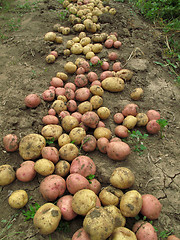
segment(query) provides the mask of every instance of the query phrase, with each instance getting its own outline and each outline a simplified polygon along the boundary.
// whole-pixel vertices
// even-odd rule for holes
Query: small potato
[[[99,43],[97,43],[92,46],[92,50],[96,55],[96,53],[100,53],[102,51],[103,47],[103,45]]]
[[[65,71],[68,73],[72,74],[76,72],[77,68],[77,66],[72,62],[67,62],[64,66]]]
[[[50,139],[54,139],[54,141],[58,140],[58,139],[62,133],[62,127],[58,125],[47,125],[43,127],[41,131],[41,134],[45,137],[43,138]]]
[[[92,135],[86,135],[83,139],[81,143],[82,147],[82,149],[86,152],[91,152],[95,150],[96,148],[96,138]]]
[[[130,169],[123,167],[119,167],[117,168],[113,171],[113,172],[110,177],[110,182],[114,187],[122,189],[126,189],[131,187],[134,183],[135,181],[135,177],[133,173]]]
[[[93,193],[94,191],[96,195],[98,195],[101,189],[101,184],[97,179],[93,178],[92,180],[89,180],[90,185],[89,183],[89,189],[93,191]]]
[[[126,223],[126,219],[121,213],[120,208],[119,210],[116,206],[112,205],[107,205],[109,206],[105,206],[104,208],[108,213],[112,215],[112,216],[115,220],[115,229],[119,227],[124,227]]]
[[[87,111],[89,112],[84,113],[82,116],[81,120],[84,124],[85,125],[91,128],[96,128],[96,127],[99,122],[99,117],[96,113],[92,111]]]
[[[96,206],[97,197],[95,193],[91,190],[87,189],[82,189],[75,193],[72,200],[72,207],[73,211],[80,215],[85,216],[92,208]]]
[[[81,103],[78,105],[78,112],[82,114],[83,114],[89,111],[92,111],[93,108],[91,103],[89,101],[85,101]]]
[[[73,197],[71,195],[67,195],[62,197],[58,200],[57,205],[60,208],[62,216],[64,220],[69,221],[75,218],[78,215],[73,211],[72,206],[72,201]]]
[[[25,160],[29,160],[31,159],[33,160],[37,158],[41,155],[41,150],[42,152],[43,147],[45,147],[46,143],[46,141],[44,137],[39,134],[29,134],[22,138],[19,144],[19,153],[21,157]]]
[[[13,192],[8,199],[8,202],[11,207],[17,209],[23,208],[27,203],[28,201],[28,196],[26,192],[27,191],[21,190],[17,190]]]
[[[68,80],[68,78],[67,74],[66,74],[62,72],[58,72],[56,73],[56,77],[57,77],[63,80],[64,82]]]
[[[13,152],[17,150],[19,145],[18,141],[18,137],[14,134],[10,134],[6,135],[4,138],[3,136],[3,141],[4,147],[7,152]]]
[[[67,108],[69,112],[75,112],[77,109],[77,104],[75,100],[70,99],[67,103]]]
[[[104,189],[99,193],[99,198],[101,202],[104,206],[113,205],[117,206],[119,203],[119,199],[113,192],[113,187],[109,186],[109,187],[102,188]]]
[[[147,132],[150,134],[155,134],[159,133],[160,129],[160,126],[157,122],[157,120],[151,120],[147,123],[146,128]]]
[[[76,127],[74,128],[70,131],[69,136],[70,137],[72,142],[77,145],[79,145],[83,139],[86,135],[86,131],[82,128],[80,127]]]
[[[129,134],[128,129],[128,128],[122,125],[118,125],[115,129],[115,135],[121,138],[125,138],[128,137]]]
[[[53,42],[54,41],[56,37],[56,33],[52,32],[49,32],[45,34],[44,39],[46,41],[52,41]]]
[[[85,37],[81,39],[80,42],[80,43],[83,47],[87,45],[91,42],[91,38],[87,37]]]
[[[75,97],[75,92],[70,88],[65,88],[65,93],[64,94],[68,100],[73,100]],[[66,107],[67,107],[67,106],[66,105]]]
[[[131,93],[130,95],[131,99],[136,100],[138,100],[142,98],[143,94],[143,89],[141,88],[135,88]]]
[[[61,219],[61,213],[60,208],[51,203],[46,203],[40,207],[37,211],[34,216],[33,221],[34,226],[38,229],[40,234],[47,235],[48,235],[55,231],[58,226]]]
[[[77,55],[82,53],[83,51],[83,46],[79,43],[74,43],[70,50],[71,50],[72,53]]]
[[[128,129],[133,129],[137,123],[138,119],[137,121],[137,118],[131,115],[128,115],[123,121],[123,126],[124,126]]]
[[[47,56],[46,55],[46,59],[45,59],[48,64],[54,63],[56,59],[56,57],[54,55],[50,54]]]
[[[26,106],[30,108],[36,108],[41,102],[41,98],[36,94],[29,94],[29,95],[25,97],[24,101]]]
[[[87,76],[88,80],[91,82],[98,80],[98,76],[94,71],[93,73],[92,71],[88,73]],[[93,92],[94,90],[90,88],[90,91]],[[96,95],[98,94],[93,94]],[[98,86],[98,85],[97,84],[97,86]]]
[[[137,121],[137,126],[146,126],[148,122],[148,118],[146,114],[144,113],[139,113],[136,115]]]
[[[36,161],[34,167],[35,171],[40,174],[40,175],[45,176],[51,175],[54,171],[55,167],[52,161],[51,161],[47,159],[40,159]]]
[[[75,232],[72,237],[72,240],[91,240],[89,236],[83,228],[81,228]]]
[[[121,78],[126,81],[130,81],[131,80],[133,76],[133,72],[127,69],[123,69],[119,71],[116,73],[117,78],[118,77]]]
[[[97,113],[100,118],[100,119],[104,120],[108,118],[110,115],[110,110],[106,107],[100,107],[97,111]]]
[[[53,124],[58,125],[59,123],[59,119],[55,116],[51,115],[47,115],[43,117],[42,120],[43,124],[48,125],[49,124]]]
[[[58,138],[58,145],[61,147],[65,145],[66,144],[70,143],[71,141],[71,140],[68,134],[64,133]]]
[[[75,77],[74,81],[75,85],[80,88],[86,86],[88,84],[88,80],[84,74],[79,74]]]
[[[62,34],[64,35],[68,35],[69,34],[71,29],[68,27],[64,27],[62,30]]]
[[[106,78],[113,77],[114,75],[112,71],[105,71],[101,73],[100,78],[101,81],[105,80]],[[112,87],[111,81],[109,78],[107,82],[105,81],[104,83],[105,87],[109,88]],[[108,66],[107,62],[103,62],[102,66],[101,66],[104,71],[104,69],[107,70],[104,68],[109,68],[109,64]],[[114,85],[116,85],[118,83],[119,86],[119,80],[115,79],[112,79],[113,85],[113,87],[115,87]],[[108,90],[107,88],[106,90]],[[105,67],[106,66],[108,67]]]
[[[49,102],[54,100],[55,96],[55,91],[54,90],[48,89],[49,90],[45,90],[42,95],[44,101],[48,101]]]
[[[56,112],[58,114],[62,111],[63,111],[67,110],[67,106],[65,105],[64,101],[60,100],[55,100],[52,105],[51,108],[53,108]]]
[[[103,127],[99,127],[95,129],[94,134],[95,138],[98,139],[104,137],[108,139],[109,141],[110,137],[111,139],[112,133],[108,128]]]
[[[102,85],[103,89],[111,92],[120,92],[124,90],[125,85],[123,79],[116,77],[107,77],[109,78],[105,78],[102,82]]]
[[[108,143],[106,148],[108,157],[114,160],[121,161],[125,159],[130,153],[131,151],[129,145],[127,143],[120,141],[116,141],[118,142],[110,142],[109,145]]]
[[[59,160],[59,153],[57,149],[58,148],[47,146],[49,147],[45,147],[42,149],[42,153],[41,153],[43,158],[47,159],[53,162],[53,163],[57,163]]]
[[[61,147],[59,151],[60,157],[64,160],[71,161],[78,156],[79,152],[78,148],[73,144],[71,143],[69,143]]]
[[[97,95],[102,97],[104,93],[104,90],[102,89],[103,88],[97,85],[94,85],[90,87],[90,91],[93,95]]]
[[[73,30],[77,32],[81,32],[84,31],[85,27],[84,24],[83,24],[77,23],[79,24],[76,24],[73,26]]]
[[[90,102],[92,105],[93,109],[97,109],[102,106],[103,102],[103,98],[97,95],[93,96],[92,96],[90,100]]]
[[[79,121],[77,122],[81,123],[81,119],[82,115],[80,112],[75,112],[70,115],[74,117]]]
[[[109,143],[109,140],[105,137],[100,137],[97,141],[97,146],[99,151],[103,153],[107,153],[107,152],[106,148],[108,143]]]
[[[5,186],[11,183],[15,180],[16,176],[15,172],[12,166],[8,164],[4,165],[1,165],[0,168],[0,186]]]
[[[78,121],[75,117],[71,116],[66,116],[62,119],[61,124],[61,125],[66,132],[69,132],[74,128],[79,126],[79,122]]]
[[[161,118],[160,113],[158,111],[154,110],[148,110],[147,113],[148,119],[149,121],[153,120],[157,120]]]
[[[82,102],[88,100],[88,99],[90,96],[90,91],[87,87],[83,87],[78,89],[77,89],[75,93],[75,99],[78,101]]]
[[[122,196],[120,203],[120,209],[122,214],[126,217],[135,217],[140,211],[142,207],[142,202],[143,202],[141,194],[137,191],[136,190],[132,190],[127,192]]]
[[[127,240],[137,240],[136,236],[132,231],[125,227],[118,227],[117,229],[116,227],[109,239],[110,240],[116,240],[120,239]]]
[[[67,161],[63,160],[62,160],[58,162],[55,167],[55,174],[61,176],[61,177],[65,177],[69,174],[70,170],[70,165]]]
[[[139,109],[138,105],[131,103],[129,104],[127,104],[122,111],[122,113],[125,117],[129,115],[136,116],[137,115],[138,107]]]
[[[87,179],[85,177],[78,173],[72,173],[67,177],[66,182],[67,188],[70,193],[73,194],[74,194],[79,191],[83,189],[88,189],[89,187],[89,183]]]
[[[156,233],[154,228],[153,225],[148,222],[146,222],[139,220],[141,221],[136,222],[133,227],[132,229],[135,233],[138,240],[158,240],[157,233]]]

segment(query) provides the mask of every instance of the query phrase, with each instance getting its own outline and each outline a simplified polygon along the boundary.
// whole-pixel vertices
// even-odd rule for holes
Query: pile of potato
[[[161,118],[159,112],[150,109],[145,113],[140,112],[137,104],[133,103],[127,104],[121,112],[117,112],[113,117],[114,121],[117,125],[114,131],[117,137],[112,137],[113,133],[105,125],[103,121],[111,116],[111,110],[103,105],[104,91],[119,92],[124,90],[126,82],[131,80],[134,73],[127,69],[121,69],[121,62],[114,62],[112,72],[109,68],[109,63],[94,55],[101,52],[103,41],[106,48],[119,48],[121,44],[115,33],[107,34],[94,34],[90,39],[85,32],[94,33],[99,30],[98,17],[103,13],[115,14],[115,9],[103,6],[101,0],[79,0],[74,4],[66,0],[62,4],[71,13],[69,19],[73,25],[73,30],[80,34],[66,43],[66,54],[84,54],[86,58],[77,58],[75,62],[68,62],[64,65],[64,69],[51,79],[49,88],[42,93],[42,98],[36,94],[30,94],[25,99],[25,105],[30,108],[36,108],[42,100],[51,103],[51,107],[41,121],[45,124],[40,134],[34,133],[28,135],[19,140],[16,135],[9,134],[3,138],[5,150],[12,153],[17,150],[24,161],[16,171],[8,164],[0,166],[0,185],[5,186],[13,182],[16,178],[23,182],[31,182],[38,173],[45,178],[40,182],[39,192],[47,202],[38,209],[34,217],[34,225],[40,233],[46,235],[55,231],[61,219],[70,221],[80,215],[84,218],[83,227],[73,234],[72,240],[84,240],[88,239],[95,240],[114,240],[118,239],[131,240],[157,240],[157,235],[150,223],[141,221],[136,223],[131,231],[125,227],[127,218],[134,218],[139,212],[151,220],[158,219],[162,206],[157,198],[149,194],[141,195],[137,190],[130,190],[135,182],[135,176],[130,169],[123,167],[116,168],[112,173],[109,179],[111,185],[102,188],[100,182],[95,178],[88,180],[88,176],[96,174],[96,167],[93,161],[86,153],[94,151],[98,148],[100,152],[106,154],[111,159],[117,161],[125,160],[131,152],[129,145],[120,139],[128,137],[129,131],[136,126],[141,127],[146,127],[148,133],[155,134],[160,131],[160,127],[156,120]],[[10,207],[18,209],[22,208],[28,203],[28,196],[25,190],[17,190],[12,193],[8,200]],[[133,101],[141,99],[143,95],[143,89],[135,88],[130,96]],[[62,43],[62,39],[52,32],[45,34],[45,40]],[[64,28],[56,23],[54,30],[66,35],[70,33],[70,28]],[[91,65],[97,66],[100,62],[102,72],[99,76],[91,70]],[[118,57],[115,53],[108,56],[109,61],[116,61]],[[56,59],[58,54],[54,50],[48,59]],[[47,140],[54,140],[55,146],[47,146]],[[73,81],[69,82],[69,76],[74,77]],[[88,129],[93,130],[93,134],[89,134]],[[57,200],[56,204],[51,203]],[[65,191],[69,193],[64,195]]]

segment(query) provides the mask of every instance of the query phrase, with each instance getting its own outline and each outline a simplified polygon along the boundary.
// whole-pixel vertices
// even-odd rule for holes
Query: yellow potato
[[[54,141],[58,140],[58,139],[62,133],[62,131],[63,131],[61,126],[57,125],[53,125],[49,124],[49,125],[44,126],[41,131],[41,134],[45,137],[43,138],[50,139],[54,139]]]
[[[120,210],[120,209],[113,205],[108,205],[110,206],[105,206],[104,209],[110,214],[111,214],[115,221],[115,228],[120,227],[124,227],[126,223],[126,219],[122,214]]]
[[[69,136],[70,137],[72,142],[77,145],[79,145],[83,139],[86,135],[86,131],[81,127],[76,127],[74,128],[70,131]]]
[[[63,160],[62,160],[58,162],[55,167],[55,174],[60,176],[62,177],[66,177],[69,173],[70,169],[70,165],[67,161]]]
[[[99,127],[95,129],[94,134],[95,138],[98,139],[102,137],[104,137],[108,139],[109,141],[110,137],[111,139],[112,133],[108,128],[103,127]]]
[[[90,102],[92,105],[93,109],[97,109],[102,106],[103,102],[103,98],[97,95],[95,95],[91,97]]]
[[[8,202],[11,207],[17,209],[23,208],[27,203],[28,201],[28,196],[26,192],[27,191],[21,190],[17,190],[13,192],[8,199]]]
[[[136,88],[131,92],[130,97],[131,95],[131,99],[136,100],[138,100],[142,98],[143,94],[143,89],[141,88]]]
[[[82,53],[83,52],[83,48],[81,44],[80,43],[76,43],[71,47],[71,51],[72,53],[77,55]]]
[[[82,114],[86,113],[88,111],[92,111],[93,108],[91,103],[88,101],[87,101],[80,103],[78,106],[78,112]]]
[[[72,116],[66,116],[62,119],[61,124],[61,125],[66,132],[69,132],[74,128],[79,126],[79,122],[78,122],[77,118],[76,118]]]
[[[59,151],[60,157],[60,158],[64,160],[71,161],[78,156],[79,152],[78,148],[76,147],[77,146],[71,143],[69,143],[61,147]]]
[[[54,171],[55,167],[52,161],[51,161],[47,159],[40,159],[36,161],[34,167],[35,171],[39,173],[40,175],[45,176],[51,175]]]
[[[100,107],[97,111],[98,116],[103,120],[107,119],[110,115],[110,110],[106,107]]]
[[[73,62],[67,62],[64,66],[65,71],[68,73],[73,74],[75,71],[76,73],[77,67]]]
[[[118,227],[117,229],[116,227],[109,239],[110,240],[120,240],[118,239],[127,240],[137,240],[135,233],[128,229],[129,228],[122,227]]]
[[[16,176],[16,174],[12,166],[8,164],[4,164],[6,165],[1,165],[0,168],[0,186],[4,186],[9,184],[13,182],[15,180]]]
[[[104,92],[103,88],[97,85],[94,85],[90,87],[90,92],[94,95],[103,96]]]
[[[62,111],[63,111],[67,110],[67,106],[65,105],[64,101],[60,100],[55,100],[52,105],[51,108],[53,108],[56,112],[58,114]]]
[[[102,88],[105,90],[112,92],[119,92],[124,90],[125,85],[123,79],[122,79],[118,77],[109,77],[105,79],[102,82]]]
[[[71,142],[71,140],[68,134],[64,133],[58,138],[58,145],[61,147],[65,145],[66,144]]]
[[[128,115],[123,121],[123,125],[129,129],[133,129],[135,126],[137,122],[137,118],[131,115]]]
[[[148,116],[144,113],[139,113],[136,115],[137,121],[137,126],[146,126],[149,120],[148,121]]]

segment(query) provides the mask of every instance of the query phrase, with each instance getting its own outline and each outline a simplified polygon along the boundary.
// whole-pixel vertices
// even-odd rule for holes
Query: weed
[[[68,13],[67,9],[66,11],[63,11],[58,14],[58,17],[61,19],[59,20],[64,20],[66,17]]]
[[[99,59],[97,64],[94,64],[90,62],[90,66],[96,67],[100,65],[101,67],[103,63],[101,60],[100,61]]]
[[[69,222],[66,221],[62,219],[61,220],[57,228],[57,231],[61,232],[61,231],[65,233],[71,232],[70,231],[70,227]]]
[[[156,121],[160,126],[160,134],[162,139],[164,137],[163,132],[164,128],[168,125],[168,121],[165,119],[159,119]]]
[[[46,144],[50,145],[50,144],[54,143],[55,140],[54,137],[50,139],[46,139]]]
[[[95,175],[91,174],[87,176],[86,178],[89,182],[91,185],[92,183],[90,180],[94,179]]]
[[[58,3],[63,4],[64,0],[57,0]]]
[[[88,137],[84,139],[83,138],[83,142],[80,146],[79,151],[80,152],[84,144],[90,140],[90,138]]]
[[[26,217],[25,220],[26,221],[30,220],[28,219],[33,219],[36,212],[40,207],[41,206],[37,203],[33,204],[35,205],[29,205],[29,210],[25,211],[26,210],[22,210],[22,214]]]

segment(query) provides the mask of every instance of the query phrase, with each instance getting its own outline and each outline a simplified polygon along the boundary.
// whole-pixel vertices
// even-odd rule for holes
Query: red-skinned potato
[[[45,200],[48,201],[54,201],[59,197],[63,195],[66,189],[66,183],[64,179],[60,176],[55,174],[53,174],[44,178],[40,184],[40,189],[39,187],[40,192]]]
[[[34,168],[35,162],[31,161],[27,161],[23,162],[20,166],[21,167],[16,170],[16,176],[19,181],[26,182],[32,181],[36,175],[36,172]]]
[[[82,102],[88,100],[88,99],[90,96],[90,92],[89,88],[83,87],[84,88],[80,88],[75,91],[75,99],[80,102]]]
[[[86,86],[88,84],[88,80],[84,74],[80,74],[76,76],[74,80],[74,82],[76,86],[81,88],[82,87]]]
[[[89,72],[87,75],[87,77],[90,83],[91,82],[98,80],[98,75],[94,72]]]
[[[96,85],[101,86],[102,85],[100,81],[98,80],[96,80],[92,82],[91,85],[91,86]]]
[[[64,220],[69,221],[75,218],[78,215],[73,211],[72,206],[72,201],[73,197],[70,195],[66,195],[62,197],[58,200],[57,205],[60,208],[62,216]]]
[[[50,84],[55,87],[63,87],[64,85],[64,84],[63,80],[57,77],[53,77],[51,80]]]
[[[48,110],[48,114],[51,115],[55,116],[56,115],[56,111],[55,110],[51,108],[51,109]]]
[[[158,120],[152,120],[148,122],[146,126],[147,132],[150,134],[157,134],[160,130],[160,126],[156,121]]]
[[[106,71],[102,72],[100,76],[100,80],[102,81],[107,78],[109,77],[113,77],[113,72],[111,71]]]
[[[113,45],[116,49],[117,47],[117,49],[121,47],[122,43],[119,41],[115,41]]]
[[[73,100],[75,97],[75,92],[70,88],[66,88],[65,91],[64,95],[65,95],[68,100]]]
[[[83,139],[81,143],[82,147],[82,149],[86,152],[91,152],[95,150],[96,148],[96,138],[92,135],[86,135]]]
[[[115,52],[110,52],[108,55],[109,60],[110,60],[114,61],[118,59],[118,54]]]
[[[109,69],[109,63],[107,61],[103,61],[101,66],[102,70],[106,71],[107,70]]]
[[[64,88],[66,89],[67,88],[71,88],[74,92],[76,89],[76,85],[73,83],[69,82],[65,84]]]
[[[55,116],[51,115],[48,115],[44,116],[42,120],[43,124],[48,125],[49,124],[53,124],[58,125],[59,123],[59,119]]]
[[[113,71],[115,71],[116,72],[121,70],[122,68],[121,67],[121,63],[119,62],[117,62],[113,64]]]
[[[96,128],[97,124],[98,124],[100,119],[99,118],[99,117],[96,113],[92,111],[89,111],[87,112],[82,115],[81,121],[87,126],[91,128]]]
[[[106,149],[109,142],[109,140],[107,138],[103,137],[102,137],[98,139],[97,142],[97,146],[100,152],[105,153],[107,153],[107,150]]]
[[[137,115],[138,105],[131,103],[133,104],[127,104],[124,108],[122,112],[123,115],[126,116],[130,115],[135,116]]]
[[[30,108],[36,108],[41,102],[41,101],[40,97],[36,94],[29,94],[24,100],[26,106]]]
[[[72,237],[72,240],[91,240],[90,237],[83,228],[81,228],[75,232]]]
[[[59,150],[58,152],[57,148],[48,146],[46,148],[45,146],[42,150],[42,154],[41,152],[43,158],[47,159],[53,162],[53,163],[57,163],[59,160]]]
[[[89,180],[90,185],[89,183],[89,189],[93,191],[97,196],[101,189],[101,184],[97,179],[93,178],[92,180]]]
[[[107,39],[104,44],[107,49],[108,47],[108,49],[112,47],[113,47],[114,42],[113,39]]]
[[[70,115],[74,117],[78,120],[79,124],[81,122],[82,114],[78,112],[75,112]]]
[[[158,219],[159,216],[162,208],[162,205],[158,199],[154,196],[150,194],[145,194],[143,195],[142,196],[143,202],[141,210],[141,214],[147,217],[148,219],[153,220]]]
[[[65,90],[66,92],[65,88],[59,87],[55,89],[55,94],[58,98],[59,95],[65,95]]]
[[[121,139],[117,137],[113,137],[110,141],[110,142],[114,142],[123,141]]]
[[[116,113],[113,118],[115,123],[120,124],[122,123],[124,119],[124,115],[121,113]]]
[[[84,60],[82,62],[81,60],[78,64],[78,67],[83,67],[85,70],[85,72],[89,72],[90,68],[90,66],[88,62]]]
[[[161,118],[159,117],[161,117],[159,112],[155,110],[148,110],[146,114],[148,117],[149,122],[151,120],[157,120]]]
[[[18,141],[18,137],[14,134],[10,134],[6,135],[3,139],[3,142],[5,150],[8,152],[13,152],[17,150],[18,148],[18,144],[19,146]]]
[[[68,191],[72,194],[74,194],[80,190],[84,189],[88,189],[89,187],[89,182],[85,177],[80,174],[76,173],[73,173],[69,175],[66,180],[66,183]]]
[[[135,223],[132,229],[135,234],[136,234],[137,240],[158,240],[157,233],[155,231],[154,227],[149,222],[139,221]]]
[[[122,125],[120,125],[116,127],[115,130],[115,135],[121,138],[125,138],[128,137],[129,133],[128,132],[128,128]]]
[[[169,235],[171,236],[168,236],[167,240],[180,240],[179,238],[174,235]]]
[[[116,142],[112,142],[108,143],[106,148],[108,157],[114,160],[121,161],[125,159],[130,153],[131,152],[130,148],[128,144],[120,141]]]
[[[98,64],[98,63],[100,60],[101,59],[97,56],[93,56],[90,60],[90,62],[94,65]]]
[[[67,107],[68,111],[73,112],[75,112],[77,109],[77,104],[75,100],[69,100],[67,103]]]
[[[55,97],[55,91],[51,89],[47,89],[49,90],[45,90],[42,95],[44,101],[53,101]]]

